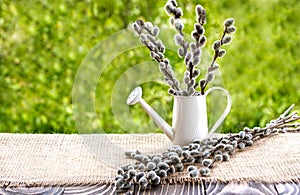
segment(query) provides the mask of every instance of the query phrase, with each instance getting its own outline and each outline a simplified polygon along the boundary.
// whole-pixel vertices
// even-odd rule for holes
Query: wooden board
[[[148,190],[143,190],[137,185],[130,191],[122,194],[128,194],[163,195],[180,195],[178,194],[187,195],[216,195],[239,194],[264,195],[295,195],[300,194],[300,183],[286,183],[274,184],[251,182],[244,182],[220,183],[222,182],[217,183],[209,182],[195,183],[191,183],[177,184],[172,184],[160,185]],[[34,187],[28,188],[24,187],[14,188],[8,187],[4,188],[0,188],[0,194],[7,195],[13,195],[17,194],[28,195],[44,195],[48,194],[55,195],[87,195],[100,194],[106,195],[121,194],[123,193],[116,193],[114,185],[89,185],[87,186],[73,186],[59,187],[55,186],[41,187]]]

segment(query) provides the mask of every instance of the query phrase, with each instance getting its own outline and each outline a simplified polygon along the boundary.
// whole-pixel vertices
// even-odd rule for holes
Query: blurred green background
[[[149,0],[145,1],[137,0],[82,0],[78,1],[64,0],[53,1],[41,0],[0,0],[0,132],[27,133],[77,133],[76,127],[73,116],[72,97],[72,89],[77,70],[84,58],[95,45],[111,35],[125,29],[138,18],[150,21],[161,28],[162,37],[172,38],[175,33],[172,29],[165,35],[163,30],[170,27],[168,23],[169,18],[163,8],[165,1]],[[231,111],[226,120],[223,127],[223,132],[235,132],[246,126],[263,126],[268,121],[276,117],[294,102],[298,111],[300,107],[300,4],[298,0],[214,0],[188,1],[178,0],[179,5],[183,9],[186,35],[189,35],[195,21],[194,6],[199,3],[206,8],[208,21],[205,27],[208,40],[206,47],[211,54],[211,43],[219,37],[224,19],[231,17],[235,18],[237,31],[234,35],[233,43],[226,47],[227,55],[219,61],[225,86],[232,96],[233,104]],[[147,48],[140,48],[122,55],[111,63],[112,70],[103,75],[104,84],[96,90],[98,121],[102,129],[109,133],[130,133],[130,130],[122,130],[113,116],[109,101],[114,83],[120,74],[135,64],[150,60]],[[145,97],[151,106],[158,101],[167,105],[167,120],[171,121],[171,97],[167,95],[167,86],[154,83],[147,83],[142,87],[147,89]],[[167,55],[170,60],[180,81],[184,68],[183,64],[174,52]],[[139,106],[134,106],[132,112],[137,123],[148,123],[149,119]],[[205,68],[208,64],[201,64]]]

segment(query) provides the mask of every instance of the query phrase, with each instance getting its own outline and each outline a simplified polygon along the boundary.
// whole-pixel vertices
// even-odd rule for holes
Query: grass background
[[[136,0],[106,0],[96,1],[92,0],[72,1],[20,0],[16,1],[6,0],[0,0],[0,132],[27,133],[78,133],[73,116],[72,97],[72,88],[78,68],[87,54],[95,45],[114,33],[126,28],[138,18],[150,21],[161,28],[161,36],[170,41],[175,33],[172,29],[164,34],[163,30],[169,28],[168,17],[163,8],[165,2],[153,0],[144,1]],[[208,39],[207,48],[211,52],[210,46],[213,41],[218,38],[222,30],[222,24],[225,19],[231,17],[235,18],[237,30],[232,45],[226,46],[227,55],[219,61],[225,86],[232,96],[233,104],[231,111],[224,124],[223,131],[228,132],[234,132],[246,126],[262,126],[269,120],[277,116],[292,103],[296,103],[296,110],[300,109],[300,13],[300,3],[296,0],[251,0],[185,1],[177,0],[184,13],[185,31],[188,35],[193,27],[194,19],[194,8],[197,3],[201,3],[207,11],[206,35]],[[112,61],[110,67],[101,78],[104,82],[96,89],[97,121],[107,133],[126,133],[151,131],[156,128],[151,124],[151,128],[145,129],[143,123],[149,123],[149,119],[139,106],[135,106],[131,108],[133,119],[137,125],[136,129],[123,130],[113,116],[110,103],[112,91],[115,82],[122,73],[133,65],[150,60],[147,49],[139,48],[125,53]],[[167,86],[155,83],[145,83],[142,88],[146,89],[144,97],[149,104],[154,105],[158,102],[166,106],[166,120],[171,121],[171,97],[167,96]],[[167,54],[180,78],[184,68],[179,58],[173,52]],[[141,128],[137,130],[140,123]]]

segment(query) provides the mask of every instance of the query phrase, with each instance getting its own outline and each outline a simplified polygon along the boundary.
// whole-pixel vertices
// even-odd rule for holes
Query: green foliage
[[[33,133],[77,133],[73,117],[72,98],[72,89],[77,70],[88,51],[105,38],[127,27],[138,18],[152,22],[161,28],[161,38],[166,44],[173,43],[173,36],[176,31],[169,30],[168,17],[163,8],[165,2],[152,0],[144,1],[107,0],[95,1],[91,0],[77,1],[54,1],[38,0],[32,1],[22,0],[18,1],[0,0],[0,132]],[[243,1],[226,0],[212,1],[205,0],[199,1],[178,1],[184,12],[183,20],[185,24],[185,32],[191,32],[195,21],[194,7],[199,2],[206,8],[207,14],[206,34],[208,42],[206,47],[212,56],[211,45],[221,33],[223,21],[227,18],[235,18],[237,30],[232,44],[226,47],[227,55],[219,61],[223,79],[227,89],[231,94],[233,101],[233,106],[223,127],[228,131],[236,132],[245,126],[263,126],[266,122],[275,117],[288,107],[291,103],[296,103],[296,110],[300,108],[300,80],[299,76],[300,68],[300,25],[300,19],[299,15],[300,5],[297,0],[286,1],[282,0],[263,1],[259,0]],[[123,54],[110,65],[103,75],[101,85],[96,88],[96,105],[101,127],[110,133],[125,133],[114,118],[109,102],[116,79],[132,65],[151,60],[146,48],[140,48]],[[167,120],[171,122],[171,97],[167,96],[167,86],[157,83],[149,83],[142,85],[145,89],[145,99],[152,105],[158,102],[165,107]],[[166,55],[170,60],[177,74],[177,78],[181,78],[185,67],[175,52],[166,51]],[[148,117],[139,106],[135,106],[130,109],[135,121],[143,127],[150,121]],[[143,129],[138,130],[138,125],[132,132],[148,132]],[[205,68],[208,64],[199,64]]]

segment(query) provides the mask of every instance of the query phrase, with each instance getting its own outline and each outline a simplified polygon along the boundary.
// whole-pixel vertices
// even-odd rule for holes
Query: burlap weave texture
[[[106,135],[74,135],[54,134],[50,135],[30,134],[0,134],[0,187],[7,186],[27,186],[80,185],[102,183],[112,183],[116,174],[116,170],[119,165],[126,164],[135,161],[125,158],[124,151],[131,149],[137,149],[146,154],[156,154],[164,151],[172,144],[164,134],[138,135]],[[221,181],[225,182],[236,181],[249,181],[278,183],[281,182],[300,181],[300,133],[289,133],[277,135],[255,142],[254,146],[247,148],[243,152],[238,152],[231,157],[230,161],[218,163],[212,170],[211,176],[206,178],[199,178],[194,180]],[[169,178],[168,182],[176,183],[186,181],[191,181],[186,172],[182,172]]]

